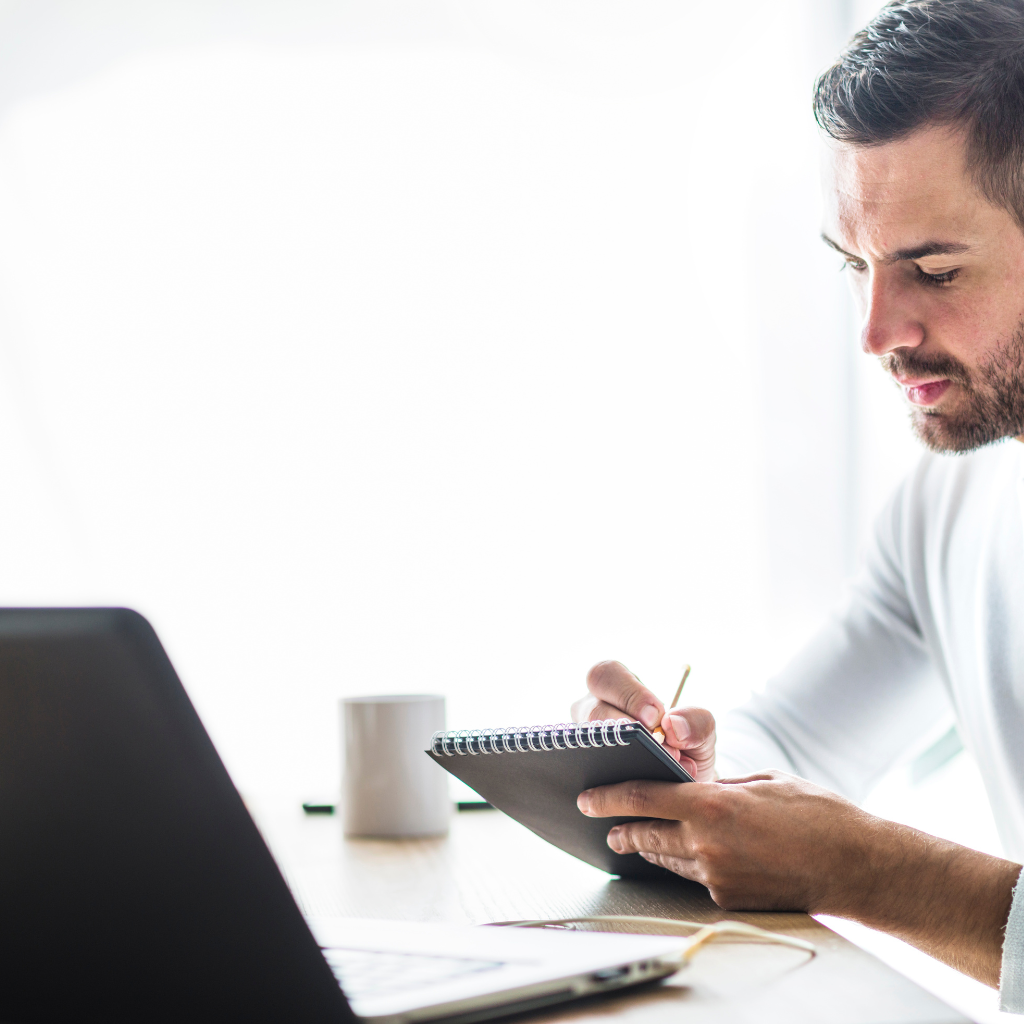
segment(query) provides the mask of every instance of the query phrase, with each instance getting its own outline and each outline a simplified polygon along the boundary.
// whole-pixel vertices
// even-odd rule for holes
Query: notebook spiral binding
[[[475,730],[436,731],[431,738],[430,751],[438,756],[520,753],[598,747],[629,746],[629,739],[623,737],[643,730],[634,720],[622,718],[588,723],[559,723],[540,726]]]

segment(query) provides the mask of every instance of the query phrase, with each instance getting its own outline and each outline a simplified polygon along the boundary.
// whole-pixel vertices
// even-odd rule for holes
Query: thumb
[[[664,713],[664,706],[652,692],[646,688],[638,678],[618,661],[607,661],[596,664],[589,672],[587,678],[588,691],[601,701],[621,710],[624,714],[641,722],[650,729],[654,729],[660,722]]]
[[[665,731],[665,744],[678,751],[683,755],[693,761],[700,775],[705,775],[715,768],[715,717],[711,712],[701,708],[675,708],[662,721],[662,727]]]
[[[691,707],[673,709],[666,714],[662,723],[666,736],[666,743],[688,753],[693,756],[695,751],[703,753],[713,750],[715,742],[715,719],[711,712],[702,708]]]
[[[692,708],[674,709],[664,716],[662,723],[667,748],[677,751],[681,762],[687,767],[692,764],[691,774],[698,781],[712,781],[716,778],[715,767],[715,747],[716,737],[714,716],[706,709]]]

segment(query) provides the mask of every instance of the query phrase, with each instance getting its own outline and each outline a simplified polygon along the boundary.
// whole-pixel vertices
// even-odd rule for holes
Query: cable
[[[695,929],[695,933],[681,952],[680,959],[683,964],[688,964],[697,951],[709,942],[722,936],[733,936],[758,942],[782,945],[802,950],[816,956],[816,947],[808,941],[779,933],[769,931],[744,922],[727,920],[708,924],[683,920],[629,915],[598,915],[562,919],[513,921],[495,923],[495,926],[527,928],[558,928],[580,923],[640,924],[660,927],[671,926]]]

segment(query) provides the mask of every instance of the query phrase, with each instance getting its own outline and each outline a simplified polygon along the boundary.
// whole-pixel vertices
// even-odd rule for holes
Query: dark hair
[[[862,30],[855,34],[834,65],[821,76],[815,86],[814,110],[817,123],[834,140],[867,146],[898,140],[927,125],[945,126],[964,132],[968,170],[981,193],[994,204],[1007,209],[1024,230],[1024,0],[893,0]]]

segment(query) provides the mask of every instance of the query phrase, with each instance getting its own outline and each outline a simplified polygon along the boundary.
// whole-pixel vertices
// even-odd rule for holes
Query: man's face
[[[935,451],[967,451],[1003,437],[1024,435],[1024,235],[1009,212],[991,205],[972,184],[966,171],[964,147],[960,135],[929,127],[901,141],[870,148],[830,143],[826,167],[826,241],[844,256],[852,289],[863,319],[862,350],[879,357],[884,370],[893,376],[910,405],[913,425],[921,440]]]

